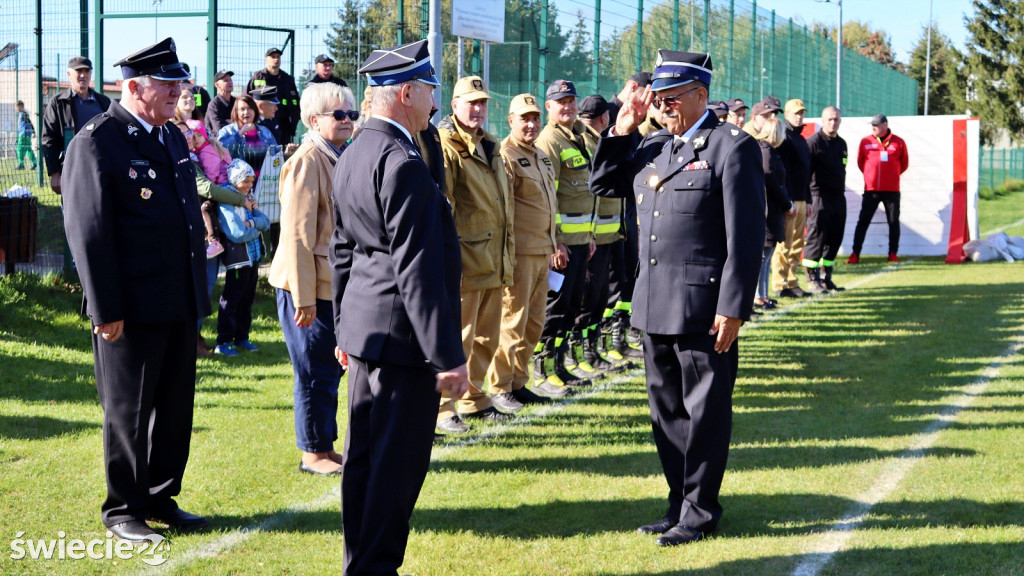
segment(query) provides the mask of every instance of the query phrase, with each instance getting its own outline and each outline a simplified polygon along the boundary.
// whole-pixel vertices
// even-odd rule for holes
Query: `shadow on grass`
[[[84,430],[101,428],[100,423],[66,420],[45,416],[22,416],[0,415],[0,438],[20,440],[40,440],[67,434],[73,434]]]

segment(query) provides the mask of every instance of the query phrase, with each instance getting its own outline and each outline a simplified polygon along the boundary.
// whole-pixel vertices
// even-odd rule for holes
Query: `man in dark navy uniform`
[[[726,465],[731,428],[732,396],[738,361],[737,338],[740,326],[750,316],[765,233],[765,189],[759,149],[754,140],[732,125],[722,124],[705,108],[713,70],[710,55],[660,50],[652,86],[625,101],[615,124],[596,150],[591,187],[596,195],[613,196],[631,185],[636,199],[640,232],[640,268],[633,299],[632,325],[644,331],[645,366],[654,437],[669,488],[669,506],[664,519],[638,528],[641,533],[661,534],[656,543],[666,547],[700,540],[715,529],[723,511],[717,499]],[[651,133],[639,143],[632,134],[643,121],[652,103],[660,109],[665,128]]]
[[[177,58],[173,39],[169,38],[118,61],[124,78],[121,101],[87,123],[70,144],[64,168],[65,227],[84,291],[84,308],[92,323],[96,383],[104,414],[103,435],[107,497],[101,508],[104,525],[119,539],[140,542],[156,535],[146,518],[183,530],[204,527],[206,519],[181,511],[174,499],[180,492],[190,446],[195,381],[197,318],[211,313],[206,291],[206,260],[203,223],[196,188],[196,174],[184,136],[177,128],[164,126],[174,114],[181,81],[188,78]]]
[[[461,251],[450,207],[433,178],[411,136],[425,129],[433,103],[432,90],[437,84],[425,41],[374,51],[357,72],[368,75],[373,113],[336,165],[332,176],[336,226],[330,249],[339,362],[348,367],[348,415],[342,486],[344,537],[344,574],[397,574],[407,546],[410,518],[428,468],[440,390],[446,389],[459,398],[469,386],[461,335],[460,300]]]

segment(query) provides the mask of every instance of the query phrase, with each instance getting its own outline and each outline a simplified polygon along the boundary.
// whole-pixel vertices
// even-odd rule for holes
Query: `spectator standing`
[[[805,243],[805,229],[809,206],[810,156],[807,143],[802,134],[802,130],[806,109],[802,101],[798,99],[787,100],[784,110],[785,126],[785,141],[778,150],[785,168],[786,190],[794,206],[794,210],[786,213],[783,232],[780,236],[774,259],[774,281],[773,292],[781,297],[803,297],[809,295],[799,287],[798,275]]]
[[[620,92],[608,102],[609,112],[609,125],[613,125],[617,118],[618,113],[624,101],[629,99],[631,95],[640,92],[652,83],[652,76],[650,72],[642,71],[634,75],[628,79]]]
[[[28,113],[25,109],[23,101],[19,100],[16,103],[17,125],[17,133],[16,153],[17,165],[15,169],[19,170],[24,169],[24,159],[27,158],[31,163],[31,170],[36,170],[37,166],[37,160],[35,154],[32,149],[32,138],[35,134],[35,130]]]
[[[277,97],[280,103],[274,118],[280,127],[281,139],[277,141],[282,146],[293,141],[300,118],[299,94],[293,77],[281,69],[281,50],[273,46],[265,52],[265,68],[254,73],[246,87],[246,93],[251,93],[255,88],[270,87],[277,87]]]
[[[342,87],[348,87],[347,83],[342,79],[333,75],[334,60],[329,56],[325,54],[320,54],[315,58],[314,71],[314,75],[308,80],[309,84],[324,83],[332,83]]]
[[[106,111],[110,105],[110,99],[101,93],[93,90],[90,86],[92,75],[92,62],[87,58],[79,56],[69,59],[66,73],[70,81],[70,89],[58,93],[47,105],[41,123],[40,139],[41,155],[45,161],[46,170],[50,178],[50,185],[56,194],[61,194],[61,179],[65,151],[72,138],[94,117]]]
[[[752,138],[729,125],[721,125],[705,108],[713,72],[710,55],[660,50],[652,87],[625,103],[617,121],[596,151],[592,190],[599,195],[618,196],[632,183],[640,219],[641,255],[632,322],[644,331],[645,368],[654,437],[669,489],[668,508],[663,519],[639,528],[639,533],[660,534],[657,545],[670,546],[699,541],[716,528],[723,512],[719,497],[731,436],[732,396],[738,364],[737,338],[741,324],[750,317],[764,237],[764,186],[759,149]],[[633,134],[652,104],[662,108],[667,130],[651,134],[638,144]]]
[[[231,113],[235,104],[235,98],[233,94],[233,71],[219,71],[214,75],[216,95],[208,105],[204,118],[209,134],[214,136],[218,135],[223,127],[230,123]]]
[[[810,288],[813,293],[840,290],[832,280],[834,262],[843,239],[847,213],[845,195],[846,169],[848,156],[847,143],[837,134],[841,120],[841,113],[835,106],[828,106],[822,111],[822,128],[807,140],[811,163],[809,187],[812,205],[809,211],[807,239],[803,262]]]
[[[726,122],[734,125],[739,128],[742,128],[746,122],[747,118],[748,107],[742,99],[738,98],[734,98],[726,101],[728,112],[726,119]]]
[[[206,262],[194,164],[188,161],[188,147],[180,131],[164,125],[172,118],[182,79],[188,78],[178,62],[173,39],[168,38],[117,61],[124,79],[120,103],[111,104],[106,113],[88,120],[67,150],[64,224],[81,280],[86,310],[92,325],[96,385],[103,410],[103,439],[107,497],[102,506],[102,521],[117,539],[138,543],[150,541],[157,533],[145,522],[151,518],[181,532],[205,527],[207,519],[182,511],[177,503],[189,454],[195,387],[196,321],[211,311],[205,294]]]
[[[513,217],[514,203],[496,139],[484,130],[490,96],[481,78],[476,75],[460,78],[454,88],[451,104],[453,112],[438,124],[444,160],[446,189],[459,235],[462,254],[461,310],[463,343],[470,383],[469,390],[460,398],[453,398],[443,391],[437,419],[438,430],[447,433],[459,433],[469,430],[462,418],[479,418],[498,421],[508,419],[512,415],[497,410],[492,401],[482,390],[488,369],[495,355],[500,337],[502,301],[502,287],[512,285],[515,260]]]
[[[304,142],[282,168],[280,184],[281,212],[281,236],[270,268],[269,283],[276,288],[278,316],[293,367],[296,444],[302,453],[299,466],[301,472],[323,475],[335,475],[341,473],[342,455],[333,449],[338,436],[337,416],[339,383],[342,371],[334,355],[336,340],[334,335],[330,269],[327,256],[334,227],[331,193],[332,173],[351,136],[355,103],[351,90],[329,83],[311,85],[302,93],[300,104],[302,120],[308,131]]]
[[[238,354],[237,348],[256,353],[259,349],[249,339],[252,317],[252,307],[254,302],[258,277],[258,266],[263,254],[259,233],[269,229],[270,221],[257,207],[235,206],[219,204],[219,223],[225,237],[223,261],[226,270],[224,288],[220,298],[217,328],[217,344],[213,353],[234,356]],[[228,168],[229,188],[246,198],[255,184],[256,176],[253,168],[241,159],[234,159]]]
[[[433,102],[432,89],[440,84],[433,74],[426,39],[409,45],[373,51],[359,70],[373,90],[373,114],[333,171],[334,228],[330,251],[338,357],[348,368],[348,422],[341,487],[344,531],[344,574],[396,574],[403,560],[409,533],[409,521],[429,466],[434,426],[441,389],[458,398],[468,387],[465,358],[460,340],[459,299],[460,261],[459,240],[447,201],[435,185],[411,135],[425,129]]]
[[[854,235],[852,253],[846,262],[852,264],[859,263],[859,257],[869,224],[880,203],[884,206],[889,231],[888,242],[889,262],[899,262],[898,253],[900,234],[900,178],[902,173],[906,171],[909,161],[908,151],[905,141],[891,132],[886,115],[878,114],[871,119],[872,134],[862,139],[858,148],[858,166],[864,177],[864,191],[861,208]]]
[[[524,404],[541,402],[568,395],[572,390],[555,377],[550,361],[547,370],[543,364],[545,359],[538,356],[533,362],[534,385],[532,391],[525,386],[530,380],[531,356],[539,342],[544,320],[548,286],[548,272],[555,249],[555,216],[556,210],[555,181],[550,159],[534,145],[543,125],[538,101],[532,94],[519,94],[510,103],[508,118],[511,133],[502,141],[501,152],[514,200],[515,263],[512,286],[503,286],[501,336],[488,378],[493,402],[501,409],[510,412],[518,411]]]

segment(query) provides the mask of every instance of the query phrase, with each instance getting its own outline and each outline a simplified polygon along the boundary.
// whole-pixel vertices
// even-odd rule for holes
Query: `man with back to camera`
[[[334,308],[339,361],[348,368],[348,416],[341,492],[344,530],[344,575],[393,574],[402,565],[409,534],[409,521],[428,469],[440,390],[459,397],[469,386],[461,336],[459,280],[461,273],[459,240],[448,203],[435,183],[411,136],[425,129],[433,103],[432,89],[439,84],[431,64],[426,39],[415,43],[373,51],[357,73],[366,74],[372,93],[372,115],[335,166],[333,177],[335,228],[329,254],[333,272]]]
[[[651,88],[625,102],[617,121],[597,149],[591,189],[597,195],[619,196],[632,184],[640,222],[640,271],[634,295],[632,323],[643,331],[646,375],[654,437],[669,489],[669,507],[663,519],[639,528],[640,533],[659,534],[657,545],[670,546],[699,541],[716,528],[723,512],[718,497],[726,465],[731,430],[732,396],[738,362],[737,338],[740,326],[750,316],[760,265],[765,229],[765,195],[760,150],[754,140],[734,126],[720,123],[705,108],[713,72],[710,55],[660,50]],[[633,134],[652,104],[661,108],[666,129],[651,133],[637,146]]]
[[[86,57],[74,57],[69,60],[66,72],[70,82],[69,90],[57,94],[47,105],[41,122],[40,139],[41,155],[45,162],[46,171],[50,178],[50,186],[57,195],[62,194],[62,175],[65,152],[71,140],[88,122],[92,118],[106,111],[110,105],[110,99],[103,94],[92,89],[90,85],[92,74],[92,62]]]
[[[65,229],[82,284],[85,310],[92,323],[96,383],[103,412],[103,436],[107,497],[102,506],[102,521],[117,539],[142,543],[157,534],[146,522],[149,518],[183,532],[207,526],[207,519],[182,511],[175,500],[180,492],[190,447],[196,370],[197,319],[210,313],[206,284],[205,232],[196,187],[196,174],[184,135],[175,127],[165,125],[174,115],[182,81],[188,77],[177,59],[173,40],[168,38],[117,61],[124,78],[121,101],[88,122],[70,144],[65,165]]]
[[[871,119],[872,134],[862,139],[858,148],[858,167],[863,173],[865,185],[861,208],[854,236],[852,252],[846,263],[855,264],[859,262],[859,257],[869,224],[880,203],[883,204],[889,229],[888,242],[888,262],[899,262],[898,253],[900,234],[900,176],[908,168],[909,158],[905,141],[891,132],[886,115],[878,114]]]
[[[843,239],[847,214],[845,194],[846,169],[848,152],[845,140],[838,135],[838,129],[841,122],[841,113],[835,106],[828,106],[822,111],[822,127],[807,140],[810,159],[810,180],[809,187],[812,205],[809,211],[806,246],[803,261],[810,289],[814,293],[842,290],[832,281],[834,262]]]
[[[277,97],[280,102],[275,118],[280,128],[282,139],[277,142],[283,146],[293,141],[300,119],[299,94],[293,77],[281,68],[281,61],[282,51],[275,47],[270,47],[265,54],[265,68],[254,73],[246,86],[246,93],[251,93],[253,89],[268,86],[277,87]]]

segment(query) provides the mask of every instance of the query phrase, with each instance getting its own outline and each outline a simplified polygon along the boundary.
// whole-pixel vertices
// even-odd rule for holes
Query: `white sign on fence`
[[[452,32],[454,36],[470,38],[496,43],[504,43],[505,13],[505,0],[452,0]]]

